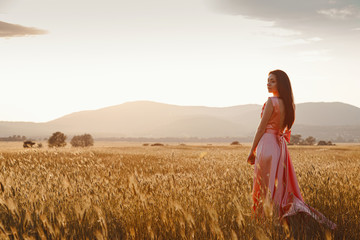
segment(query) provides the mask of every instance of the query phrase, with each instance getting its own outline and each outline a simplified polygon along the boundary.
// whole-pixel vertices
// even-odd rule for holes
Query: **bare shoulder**
[[[272,97],[268,97],[268,99],[266,103],[266,107],[272,109],[273,107],[273,101]]]
[[[267,101],[264,106],[264,108],[261,115],[262,119],[260,125],[264,130],[265,128],[265,127],[271,116],[273,111],[273,106],[272,99],[269,97]]]
[[[273,110],[274,106],[273,108],[272,98],[270,96],[264,106],[263,112],[265,113],[263,114],[269,114],[269,113],[271,114]]]
[[[275,100],[280,98],[276,97],[272,96],[273,97],[268,97],[268,101],[267,99],[266,105],[267,105],[272,108],[278,103],[274,102],[277,101]]]

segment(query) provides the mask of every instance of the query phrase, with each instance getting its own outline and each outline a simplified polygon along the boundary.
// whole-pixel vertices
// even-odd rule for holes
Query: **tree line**
[[[85,147],[92,146],[94,145],[94,141],[92,136],[89,134],[84,134],[82,135],[76,135],[71,139],[70,144],[74,147]],[[66,146],[67,143],[66,142],[67,137],[64,133],[60,132],[56,132],[52,134],[52,135],[48,140],[48,146],[51,147],[62,147]]]
[[[291,135],[290,141],[290,145],[314,145],[316,142],[316,138],[315,138],[312,136],[310,136],[304,139],[302,137],[300,134],[293,134],[295,135]],[[329,141],[319,140],[321,141],[318,141],[317,145],[336,145]]]
[[[76,135],[71,139],[70,144],[74,147],[84,147],[93,146],[94,142],[93,137],[89,134],[85,134],[81,135]],[[47,140],[49,148],[56,147],[64,147],[68,144],[66,142],[67,136],[63,133],[58,131],[58,132],[53,133],[52,136]],[[26,141],[24,141],[23,147],[25,148],[29,148],[33,147],[36,143],[30,140]],[[42,147],[42,144],[38,144],[38,147]]]
[[[138,142],[146,140],[148,141],[155,140],[162,140],[166,142],[170,141],[174,142],[182,140],[182,141],[186,140],[192,142],[204,142],[208,141],[217,142],[225,142],[230,140],[234,141],[239,138],[228,137],[218,138],[202,138],[192,137],[187,139],[179,138],[113,138],[106,138],[103,140],[112,141],[133,141]],[[85,134],[81,135],[76,135],[71,139],[70,144],[74,147],[86,147],[94,145],[94,141],[93,137],[89,134]],[[63,133],[58,131],[58,132],[53,133],[51,137],[47,141],[49,147],[64,147],[68,144],[66,142],[67,136]],[[309,136],[303,140],[302,135],[298,134],[292,134],[290,141],[290,145],[316,145],[316,138]],[[24,141],[23,147],[26,148],[32,147],[36,144],[33,140],[28,139],[24,136],[16,135],[0,138],[0,141]],[[317,142],[317,145],[336,145],[329,141],[321,140]],[[42,143],[38,143],[36,147],[42,147]]]
[[[24,136],[16,135],[12,135],[14,136],[4,137],[0,138],[0,141],[25,141],[26,139],[26,137]]]

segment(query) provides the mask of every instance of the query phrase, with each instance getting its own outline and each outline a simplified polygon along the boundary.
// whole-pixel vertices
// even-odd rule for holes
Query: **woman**
[[[269,97],[262,110],[261,117],[261,121],[257,130],[249,156],[247,161],[251,164],[255,164],[253,188],[253,209],[255,214],[261,215],[263,211],[263,204],[269,202],[272,204],[280,219],[294,215],[299,212],[305,213],[311,216],[320,223],[325,224],[332,229],[336,228],[336,225],[324,217],[321,213],[304,203],[296,177],[295,173],[285,141],[289,142],[291,130],[295,117],[295,108],[292,90],[289,78],[286,73],[280,70],[276,70],[269,73],[267,88],[269,92],[273,94],[273,97]]]

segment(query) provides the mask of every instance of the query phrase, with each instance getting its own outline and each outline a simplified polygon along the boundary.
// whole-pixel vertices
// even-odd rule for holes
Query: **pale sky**
[[[272,1],[260,0],[97,0],[0,0],[0,78],[2,90],[0,96],[0,121],[29,121],[42,122],[51,120],[76,111],[96,109],[130,101],[147,100],[171,104],[221,107],[253,103],[263,104],[269,95],[266,87],[268,71],[280,68],[289,74],[296,103],[309,102],[330,102],[339,101],[360,107],[360,80],[358,76],[360,49],[360,0],[306,0],[302,1],[276,0]]]

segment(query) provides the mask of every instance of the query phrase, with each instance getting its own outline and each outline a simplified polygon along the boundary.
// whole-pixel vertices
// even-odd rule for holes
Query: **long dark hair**
[[[283,99],[285,107],[285,117],[284,124],[287,129],[290,130],[294,122],[295,118],[295,107],[292,89],[289,77],[288,76],[284,71],[280,70],[274,70],[269,73],[269,75],[273,73],[276,77],[277,83],[277,89],[279,93],[281,99]]]

